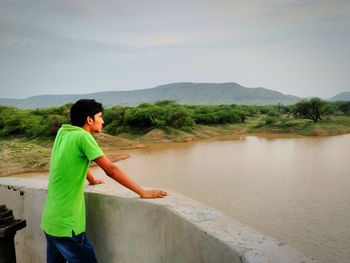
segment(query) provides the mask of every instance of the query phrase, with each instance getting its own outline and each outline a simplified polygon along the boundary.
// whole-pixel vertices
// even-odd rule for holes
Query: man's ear
[[[93,123],[93,120],[89,115],[86,120],[86,123],[90,125]]]

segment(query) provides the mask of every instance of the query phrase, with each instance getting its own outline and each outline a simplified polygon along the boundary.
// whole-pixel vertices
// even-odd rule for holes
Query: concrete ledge
[[[308,257],[299,251],[268,236],[263,235],[244,225],[229,218],[217,211],[175,192],[170,192],[168,198],[144,200],[137,198],[132,192],[117,185],[106,184],[86,187],[87,233],[94,245],[100,263],[129,262],[144,262],[148,263],[167,262],[191,263],[200,262],[264,263],[319,262]],[[5,204],[14,211],[15,218],[27,219],[27,227],[16,234],[16,246],[17,260],[22,263],[45,262],[45,239],[42,231],[39,226],[41,213],[46,199],[47,182],[38,180],[4,178],[0,178],[0,204]]]

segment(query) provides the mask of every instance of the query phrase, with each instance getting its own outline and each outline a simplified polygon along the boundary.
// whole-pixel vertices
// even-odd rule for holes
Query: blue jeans
[[[87,238],[85,232],[75,236],[74,231],[72,237],[57,237],[49,235],[45,233],[47,242],[47,263],[67,263],[65,262],[74,263],[98,263],[95,254],[94,249],[91,242]]]

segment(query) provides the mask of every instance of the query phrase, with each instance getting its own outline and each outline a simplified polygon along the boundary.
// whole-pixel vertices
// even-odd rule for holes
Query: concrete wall
[[[187,263],[205,262],[262,263],[319,262],[306,256],[297,250],[274,239],[256,232],[252,229],[229,218],[217,211],[177,193],[171,192],[169,196],[163,199],[153,199],[145,200],[137,198],[132,192],[117,185],[106,184],[95,186],[87,186],[86,191],[87,219],[87,235],[94,245],[100,263],[129,262],[143,262],[147,263],[170,262]],[[27,219],[27,227],[17,232],[16,239],[17,263],[38,263],[45,262],[45,238],[39,226],[41,213],[46,199],[46,182],[37,180],[0,178],[0,204],[4,204],[14,211],[15,218]]]

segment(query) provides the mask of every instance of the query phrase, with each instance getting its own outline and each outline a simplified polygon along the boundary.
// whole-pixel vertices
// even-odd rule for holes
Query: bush
[[[118,107],[113,107],[109,109],[104,110],[103,117],[105,123],[104,126],[104,131],[109,134],[115,135],[125,130],[126,128],[125,115],[129,107],[116,106]]]
[[[158,102],[154,105],[146,104],[142,104],[137,107],[128,109],[125,115],[125,121],[126,125],[133,127],[146,128],[161,128],[170,127],[179,129],[183,127],[191,127],[195,124],[191,116],[190,112],[187,108],[183,106],[170,101],[164,101],[162,102]]]
[[[216,124],[237,123],[244,122],[247,113],[241,110],[234,105],[233,106],[227,105],[223,105],[215,106],[209,105],[211,106],[198,106],[193,109],[193,117],[194,121],[198,124]]]
[[[267,118],[266,116],[265,123],[266,127],[267,126],[271,125],[276,124],[277,120],[275,117],[268,116]]]
[[[67,105],[56,108],[41,109],[31,110],[21,110],[16,108],[6,107],[0,107],[0,136],[12,136],[14,135],[23,136],[30,138],[41,136],[54,136],[57,132],[58,128],[64,123],[68,123],[69,119],[69,109],[67,112]]]

